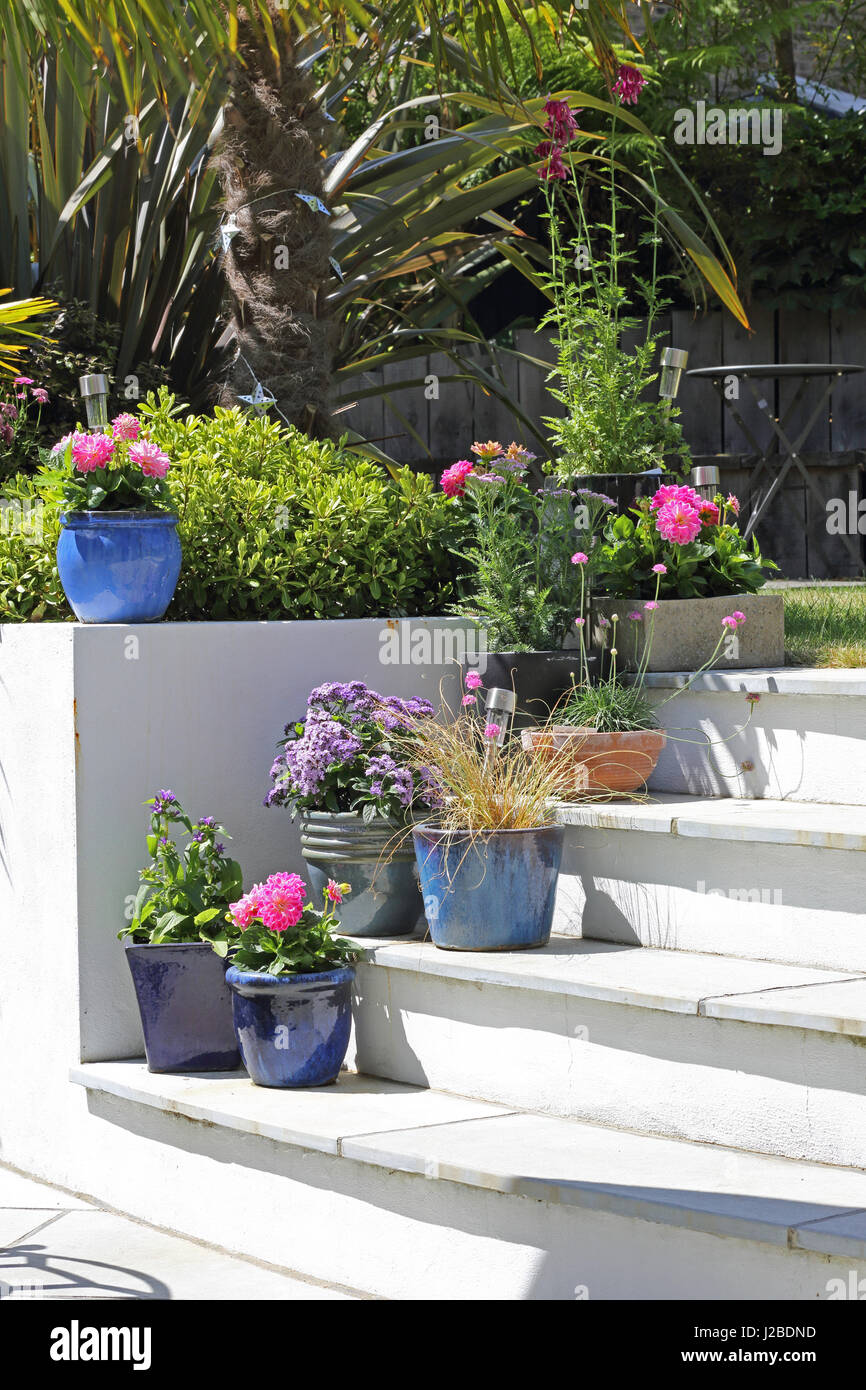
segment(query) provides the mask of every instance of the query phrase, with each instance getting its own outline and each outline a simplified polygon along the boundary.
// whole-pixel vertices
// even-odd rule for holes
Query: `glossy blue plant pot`
[[[153,1072],[231,1071],[239,1067],[240,1059],[233,1027],[231,997],[226,981],[226,962],[206,943],[139,945],[126,941],[126,954],[137,998],[143,1030],[148,1069]]]
[[[452,950],[497,951],[529,949],[546,945],[550,938],[564,833],[563,826],[552,825],[524,830],[504,830],[487,833],[473,841],[467,835],[451,836],[431,825],[421,825],[412,831],[430,933],[435,946]]]
[[[225,975],[233,997],[234,1026],[242,1060],[254,1084],[270,1087],[291,1088],[323,1086],[335,1081],[345,1058],[351,1031],[351,989],[355,969],[343,967],[323,972],[278,977],[229,967]]]
[[[308,811],[303,814],[301,825],[301,847],[311,884],[311,896],[317,907],[321,905],[323,891],[329,879],[350,884],[351,891],[335,909],[340,933],[358,937],[393,937],[410,935],[422,924],[423,910],[414,851],[403,826],[380,816],[366,823],[359,812],[336,813]]]
[[[57,546],[57,566],[64,592],[77,618],[83,623],[142,623],[162,619],[177,585],[181,563],[181,546],[176,530],[178,517],[166,512],[127,511],[113,512],[73,512],[61,516],[62,527]]]

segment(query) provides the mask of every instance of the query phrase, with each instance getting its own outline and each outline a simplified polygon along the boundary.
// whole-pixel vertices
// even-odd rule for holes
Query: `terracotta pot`
[[[572,746],[575,771],[574,794],[622,794],[635,791],[644,785],[655,768],[666,740],[666,731],[658,729],[620,733],[603,733],[592,729],[569,726],[555,726],[549,730],[533,729],[521,731],[522,745],[528,751],[548,752]]]

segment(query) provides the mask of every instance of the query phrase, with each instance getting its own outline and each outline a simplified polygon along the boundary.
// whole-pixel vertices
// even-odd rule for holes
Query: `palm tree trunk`
[[[291,36],[274,11],[280,64],[276,63],[259,24],[244,16],[239,24],[238,61],[232,71],[224,131],[215,160],[222,183],[224,211],[239,227],[224,255],[230,317],[237,336],[238,354],[220,394],[223,404],[233,404],[240,395],[252,395],[256,380],[276,398],[276,407],[287,420],[316,437],[332,433],[328,401],[331,381],[331,333],[325,314],[325,289],[331,273],[329,219],[297,195],[322,197],[322,156],[327,121],[312,99],[312,85],[295,64]]]

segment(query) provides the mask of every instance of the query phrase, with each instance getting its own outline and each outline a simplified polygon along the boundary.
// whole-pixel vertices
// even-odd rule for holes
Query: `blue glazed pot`
[[[206,943],[151,945],[126,942],[126,955],[135,988],[143,1030],[148,1069],[153,1072],[229,1071],[239,1068],[240,1060],[232,1022],[231,997],[225,980],[226,964]]]
[[[414,851],[404,829],[395,822],[380,817],[366,823],[359,812],[334,813],[309,811],[304,813],[301,826],[301,846],[310,879],[313,900],[318,907],[328,880],[349,883],[351,891],[335,909],[341,933],[358,937],[392,937],[409,935],[421,924],[423,912]]]
[[[523,830],[502,830],[487,833],[473,842],[468,835],[451,836],[433,826],[423,825],[414,829],[413,837],[431,936],[435,946],[452,950],[498,951],[528,949],[546,945],[551,934],[557,881],[561,859],[564,830],[559,824]]]
[[[230,965],[225,977],[232,992],[234,1025],[242,1061],[255,1085],[288,1088],[323,1086],[335,1081],[345,1058],[351,1031],[351,987],[355,972],[351,966],[323,972],[276,977],[264,973],[243,971]]]
[[[57,566],[64,592],[77,618],[83,623],[139,623],[157,621],[163,617],[177,585],[181,562],[181,546],[176,531],[178,518],[170,513],[138,511],[104,512],[72,512],[61,516],[62,527],[57,546]]]

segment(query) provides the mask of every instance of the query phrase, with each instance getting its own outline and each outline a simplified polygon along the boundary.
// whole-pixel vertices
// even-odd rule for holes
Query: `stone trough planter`
[[[722,630],[722,618],[737,609],[746,615],[746,621],[722,646],[714,662],[714,669],[780,667],[784,665],[784,604],[782,595],[761,593],[686,600],[661,600],[655,614],[653,645],[647,669],[654,672],[699,670],[710,658]],[[601,649],[606,632],[599,625],[600,618],[618,614],[617,635],[617,666],[619,670],[634,670],[643,647],[645,617],[642,623],[630,622],[627,615],[638,608],[642,612],[644,600],[633,598],[616,599],[604,597],[593,599],[591,621],[594,646]]]

